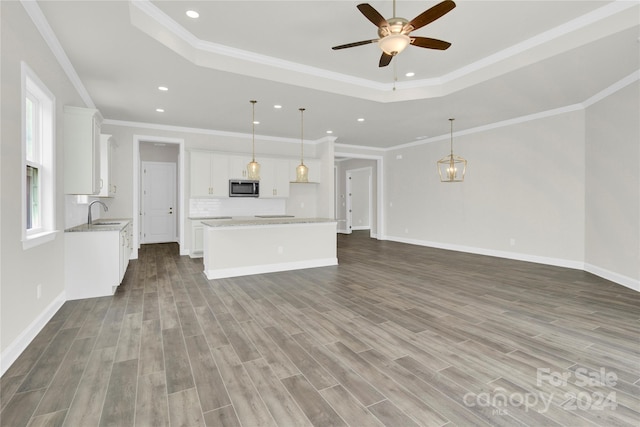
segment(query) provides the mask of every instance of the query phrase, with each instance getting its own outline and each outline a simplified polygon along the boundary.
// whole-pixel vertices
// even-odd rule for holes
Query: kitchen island
[[[204,271],[208,279],[215,279],[290,270],[337,265],[336,220],[326,218],[297,218],[284,217],[268,218],[244,217],[214,220],[203,220]]]

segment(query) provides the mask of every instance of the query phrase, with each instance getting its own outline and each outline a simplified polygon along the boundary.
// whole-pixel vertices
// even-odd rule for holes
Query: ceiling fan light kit
[[[436,39],[414,36],[410,36],[410,33],[436,20],[455,8],[455,3],[451,0],[445,0],[425,11],[411,21],[395,16],[395,0],[393,0],[393,18],[385,19],[377,10],[367,3],[358,4],[357,8],[368,20],[378,27],[378,39],[360,41],[332,47],[333,50],[337,50],[370,44],[377,42],[383,52],[379,62],[379,67],[384,67],[388,65],[393,57],[401,52],[410,44],[418,47],[439,50],[446,50],[452,43]]]
[[[463,182],[465,176],[467,164],[467,160],[453,153],[453,123],[454,119],[450,118],[451,129],[450,144],[450,154],[437,161],[438,172],[441,182]]]
[[[394,56],[402,51],[409,45],[411,41],[410,37],[404,34],[392,34],[379,40],[378,43],[382,51],[389,55]]]

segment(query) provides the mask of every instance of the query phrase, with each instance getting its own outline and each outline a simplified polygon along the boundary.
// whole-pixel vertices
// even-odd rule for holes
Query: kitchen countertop
[[[125,226],[131,222],[131,219],[100,218],[95,220],[93,225],[89,226],[87,223],[82,224],[66,229],[65,232],[90,232],[113,231],[118,231],[122,230]],[[116,223],[118,224],[98,225],[102,223]]]
[[[209,227],[225,227],[248,226],[276,225],[289,224],[321,223],[337,222],[335,219],[327,218],[310,218],[283,216],[284,217],[270,218],[246,217],[233,217],[229,219],[209,220],[203,220],[202,224]]]

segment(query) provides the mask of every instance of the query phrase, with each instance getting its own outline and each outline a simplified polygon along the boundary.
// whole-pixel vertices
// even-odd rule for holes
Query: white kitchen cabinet
[[[285,159],[263,158],[261,162],[260,197],[263,198],[285,198],[289,197],[289,161]]]
[[[251,161],[251,157],[247,156],[237,155],[228,155],[229,167],[229,172],[228,179],[248,179],[247,165]],[[262,167],[263,159],[255,159],[261,166],[261,170],[260,174],[262,180]]]
[[[203,256],[203,225],[201,220],[191,220],[191,248],[189,253],[191,258],[198,258]]]
[[[191,158],[190,165],[190,198],[228,197],[228,185],[229,163],[228,156],[202,151],[192,151],[190,154]]]
[[[115,149],[115,142],[111,135],[103,134],[100,137],[100,191],[97,197],[115,197],[117,191],[117,187],[113,182],[112,176],[113,166],[113,153]]]
[[[321,161],[316,159],[305,159],[304,162],[308,169],[308,179],[309,183],[319,183],[321,180]],[[295,160],[289,160],[289,178],[291,182],[296,182],[296,168],[300,163],[300,159]]]
[[[127,268],[133,245],[131,222],[121,229],[100,231],[70,232],[65,232],[65,286],[66,296],[69,300],[107,296],[113,295],[122,281]]]
[[[94,109],[64,106],[64,186],[66,194],[97,195],[100,191],[100,131],[103,119],[99,111]]]

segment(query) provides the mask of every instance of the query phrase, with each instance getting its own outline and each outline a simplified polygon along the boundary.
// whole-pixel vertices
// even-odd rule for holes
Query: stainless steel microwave
[[[255,180],[229,180],[229,197],[259,197],[259,181]]]

